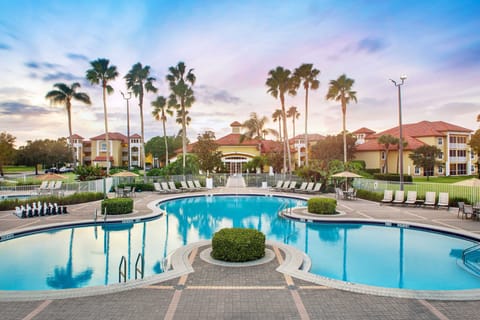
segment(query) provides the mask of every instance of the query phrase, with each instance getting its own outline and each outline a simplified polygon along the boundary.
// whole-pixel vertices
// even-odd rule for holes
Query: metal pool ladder
[[[473,272],[477,275],[480,275],[480,244],[478,244],[464,250],[462,253],[462,260],[466,268]]]
[[[144,275],[144,261],[143,257],[141,253],[139,253],[136,260],[135,267],[135,280],[139,279],[139,274],[141,279],[143,279]],[[126,270],[126,260],[125,256],[122,256],[119,265],[119,283],[124,282],[126,282],[127,273]]]

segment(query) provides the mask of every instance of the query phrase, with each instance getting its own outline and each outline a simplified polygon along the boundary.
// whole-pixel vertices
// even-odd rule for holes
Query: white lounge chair
[[[304,192],[306,189],[308,185],[308,183],[307,182],[303,182],[299,188],[294,190],[296,191],[294,192]]]
[[[443,207],[449,209],[449,194],[446,192],[440,192],[437,204],[437,208]]]
[[[404,195],[404,191],[402,190],[396,190],[395,193],[395,198],[392,202],[392,204],[403,204],[405,200]]]
[[[393,190],[384,190],[384,198],[380,201],[383,203],[391,203],[393,200]]]
[[[317,182],[312,190],[307,193],[318,193],[320,191],[322,184]]]
[[[186,182],[184,181],[180,181],[181,185],[181,189],[185,191],[192,191],[188,186]]]
[[[199,181],[200,180],[194,180],[193,182],[195,187],[200,190],[206,190],[207,188],[202,186]]]
[[[189,180],[188,182],[187,180],[187,185],[190,190],[193,191],[199,191],[201,190],[197,188],[193,182],[194,181]]]
[[[174,192],[182,192],[182,190],[177,189],[175,184],[174,181],[169,181],[168,183],[170,190],[172,190]]]
[[[417,201],[417,192],[415,191],[408,191],[407,194],[407,198],[404,204],[408,206],[409,205],[416,205]]]
[[[431,207],[435,208],[436,202],[436,192],[432,192],[428,191],[430,192],[426,192],[425,197],[424,206],[433,206]]]
[[[162,188],[160,184],[161,183],[155,182],[153,183],[154,187],[154,191],[158,192],[159,193],[165,193],[165,192]]]
[[[307,186],[304,192],[305,193],[311,192],[313,190],[315,183],[313,182],[309,182],[307,185]]]
[[[282,186],[283,184],[283,180],[278,180],[276,185],[270,189],[275,191],[279,190]]]

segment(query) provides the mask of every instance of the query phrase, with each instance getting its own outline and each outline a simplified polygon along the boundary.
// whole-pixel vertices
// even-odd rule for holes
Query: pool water
[[[53,230],[0,242],[0,290],[47,290],[106,285],[118,282],[118,268],[122,255],[127,259],[127,279],[135,279],[135,260],[140,252],[145,258],[145,277],[162,272],[163,261],[167,255],[186,244],[211,238],[215,232],[224,227],[246,227],[261,230],[268,239],[289,244],[307,253],[312,260],[312,273],[340,280],[383,287],[428,290],[451,290],[480,288],[480,278],[464,270],[460,257],[461,251],[476,244],[470,240],[422,230],[365,224],[335,224],[305,223],[279,217],[277,213],[283,207],[306,206],[305,200],[282,197],[252,196],[197,196],[161,202],[159,206],[167,212],[166,216],[145,222],[102,225]]]

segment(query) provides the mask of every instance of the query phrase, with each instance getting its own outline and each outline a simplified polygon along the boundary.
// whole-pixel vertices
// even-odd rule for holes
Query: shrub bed
[[[265,235],[261,232],[255,229],[233,228],[224,228],[214,234],[212,241],[212,251],[211,255],[214,259],[231,262],[243,262],[255,260],[262,258],[265,254]]]
[[[126,186],[135,187],[135,191],[137,192],[148,191],[155,191],[153,183],[128,183],[126,184],[119,184],[118,187],[121,188],[125,187]]]
[[[62,197],[54,195],[49,195],[34,197],[27,199],[16,199],[0,201],[0,211],[9,210],[14,210],[16,206],[19,206],[29,204],[40,201],[40,202],[55,203],[59,205],[69,205],[100,200],[104,198],[104,194],[95,192],[82,192]]]
[[[315,198],[310,198],[307,203],[308,207],[308,212],[310,213],[321,214],[325,214],[327,215],[332,214],[336,214],[336,209],[337,201],[334,199],[327,198],[313,197]]]
[[[380,202],[383,198],[383,191],[382,193],[369,191],[360,189],[358,189],[356,194],[357,198],[359,198],[372,201]]]
[[[101,213],[104,214],[106,208],[106,213],[111,215],[115,215],[126,214],[133,212],[133,199],[129,198],[115,198],[111,199],[106,199],[102,201],[101,208]]]

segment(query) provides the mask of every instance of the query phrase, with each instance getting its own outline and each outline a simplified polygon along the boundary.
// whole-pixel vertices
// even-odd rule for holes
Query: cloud
[[[389,46],[380,38],[374,38],[368,37],[360,40],[356,45],[356,51],[359,52],[375,53],[381,51],[387,47]]]
[[[210,105],[217,103],[222,103],[238,105],[238,104],[242,103],[242,99],[238,97],[233,95],[227,91],[222,89],[218,89],[210,86],[205,85],[201,85],[196,88],[196,94],[198,101]]]
[[[4,102],[0,104],[0,114],[5,115],[24,115],[28,116],[33,115],[46,114],[50,113],[48,110],[42,107],[27,104],[18,102]]]
[[[89,60],[87,56],[80,54],[72,53],[68,53],[67,52],[66,57],[72,60],[75,60],[84,61],[88,62]]]
[[[11,50],[11,46],[8,45],[4,43],[0,43],[0,50]]]
[[[476,67],[480,65],[480,58],[479,60],[480,52],[480,41],[476,41],[478,42],[472,43],[468,46],[459,48],[451,53],[447,61],[450,61],[450,66],[454,68],[471,68]]]
[[[49,73],[43,76],[42,79],[42,80],[47,81],[56,81],[60,80],[75,81],[86,80],[82,77],[76,76],[75,75],[71,73],[60,72],[56,72],[54,73]]]

